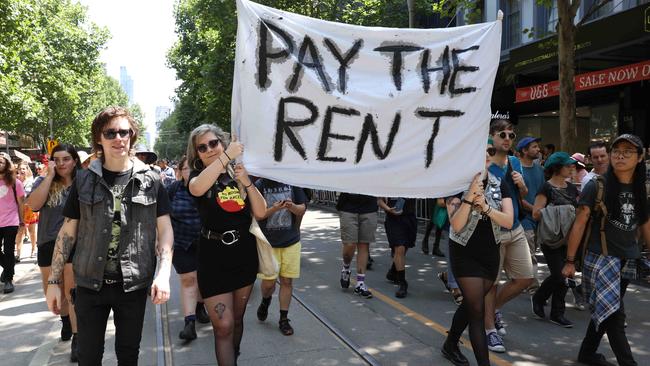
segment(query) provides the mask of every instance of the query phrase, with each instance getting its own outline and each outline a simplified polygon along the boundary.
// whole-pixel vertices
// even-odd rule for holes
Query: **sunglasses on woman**
[[[498,134],[498,135],[501,139],[505,139],[507,137],[511,140],[515,140],[516,136],[517,135],[513,132],[510,132],[508,133],[504,131],[503,131]]]
[[[101,132],[104,138],[108,140],[112,140],[116,138],[119,134],[120,138],[124,138],[128,135],[130,138],[133,134],[133,131],[130,129],[107,129]]]
[[[489,156],[494,156],[496,153],[496,148],[494,147],[487,147],[486,151]]]
[[[205,153],[208,151],[208,147],[211,149],[215,149],[219,143],[221,141],[218,139],[212,139],[214,140],[210,140],[207,144],[199,144],[197,147],[197,151],[201,153]]]

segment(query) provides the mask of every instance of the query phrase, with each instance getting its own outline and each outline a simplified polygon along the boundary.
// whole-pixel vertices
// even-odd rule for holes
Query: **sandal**
[[[290,324],[289,325],[290,320],[288,319],[281,319],[279,322],[279,328],[283,335],[288,336],[293,335],[294,331]]]

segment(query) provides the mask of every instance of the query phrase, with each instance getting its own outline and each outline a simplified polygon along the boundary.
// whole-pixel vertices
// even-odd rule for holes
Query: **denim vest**
[[[449,238],[455,242],[464,246],[467,245],[481,217],[481,213],[471,209],[466,225],[459,232],[455,232],[452,226],[450,226]],[[488,205],[494,209],[501,211],[502,205],[502,196],[500,186],[500,180],[491,173],[488,173],[488,182],[485,188],[485,195]],[[500,226],[490,219],[495,240],[498,245],[500,242]],[[469,191],[464,191],[463,198],[467,195]]]
[[[118,251],[120,258],[120,265],[123,277],[123,289],[127,292],[149,287],[152,283],[156,265],[156,251],[157,197],[159,189],[163,189],[159,174],[137,159],[133,159],[133,173],[125,189],[121,203],[122,219]],[[80,212],[75,253],[73,260],[75,279],[78,286],[98,291],[102,288],[107,254],[111,236],[114,213],[113,203],[115,198],[102,176],[102,163],[99,159],[92,162],[88,170],[77,171],[75,182],[78,193]]]

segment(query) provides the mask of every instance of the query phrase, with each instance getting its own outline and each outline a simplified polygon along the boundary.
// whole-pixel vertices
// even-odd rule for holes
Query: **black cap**
[[[632,134],[622,134],[614,139],[611,145],[612,147],[618,143],[622,141],[626,141],[630,143],[636,147],[639,152],[643,152],[643,143],[641,139],[637,136]]]

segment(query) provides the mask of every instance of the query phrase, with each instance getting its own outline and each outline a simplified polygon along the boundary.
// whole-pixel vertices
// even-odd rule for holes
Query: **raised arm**
[[[47,201],[48,196],[51,185],[55,176],[55,172],[54,168],[55,166],[54,162],[50,162],[48,166],[48,171],[46,176],[42,180],[36,188],[32,190],[27,199],[25,203],[28,206],[34,211],[39,211]]]

